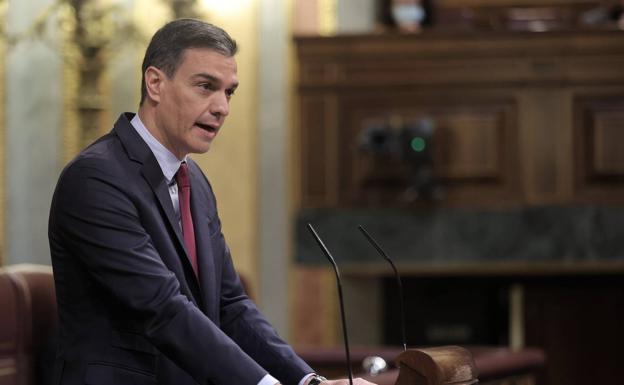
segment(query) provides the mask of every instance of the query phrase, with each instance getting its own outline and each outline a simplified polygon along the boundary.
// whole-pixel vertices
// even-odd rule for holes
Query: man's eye
[[[209,83],[203,83],[199,84],[199,87],[205,90],[214,90],[214,88],[213,84]]]
[[[228,98],[233,96],[235,94],[235,90],[226,90],[226,95]]]

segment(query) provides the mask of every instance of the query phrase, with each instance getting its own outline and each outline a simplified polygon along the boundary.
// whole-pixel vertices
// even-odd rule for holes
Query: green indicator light
[[[415,137],[411,140],[410,144],[412,149],[416,152],[421,152],[426,148],[426,144],[424,139],[420,137]]]

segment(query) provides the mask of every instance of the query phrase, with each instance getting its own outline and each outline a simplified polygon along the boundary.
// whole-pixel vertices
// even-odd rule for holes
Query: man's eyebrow
[[[192,76],[195,78],[200,78],[205,80],[209,80],[215,82],[219,82],[220,84],[220,80],[216,77],[210,74],[206,73],[199,73]]]
[[[199,78],[201,79],[211,81],[220,84],[222,83],[221,79],[218,78],[210,74],[206,73],[199,73],[192,76],[195,78]],[[239,86],[238,80],[231,85],[230,89],[235,89]]]

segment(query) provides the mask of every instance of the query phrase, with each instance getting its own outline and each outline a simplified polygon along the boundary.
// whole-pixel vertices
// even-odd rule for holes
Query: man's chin
[[[199,145],[198,145],[191,149],[190,153],[201,154],[203,154],[209,151],[211,147],[212,141],[208,142],[202,143]]]

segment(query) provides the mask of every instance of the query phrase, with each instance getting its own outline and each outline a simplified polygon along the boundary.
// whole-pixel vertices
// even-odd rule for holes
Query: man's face
[[[210,49],[187,49],[183,54],[180,65],[171,78],[163,74],[159,86],[159,99],[155,107],[155,122],[158,139],[175,155],[180,159],[190,153],[206,153],[229,112],[229,101],[238,85],[237,76],[237,67],[235,59]]]

